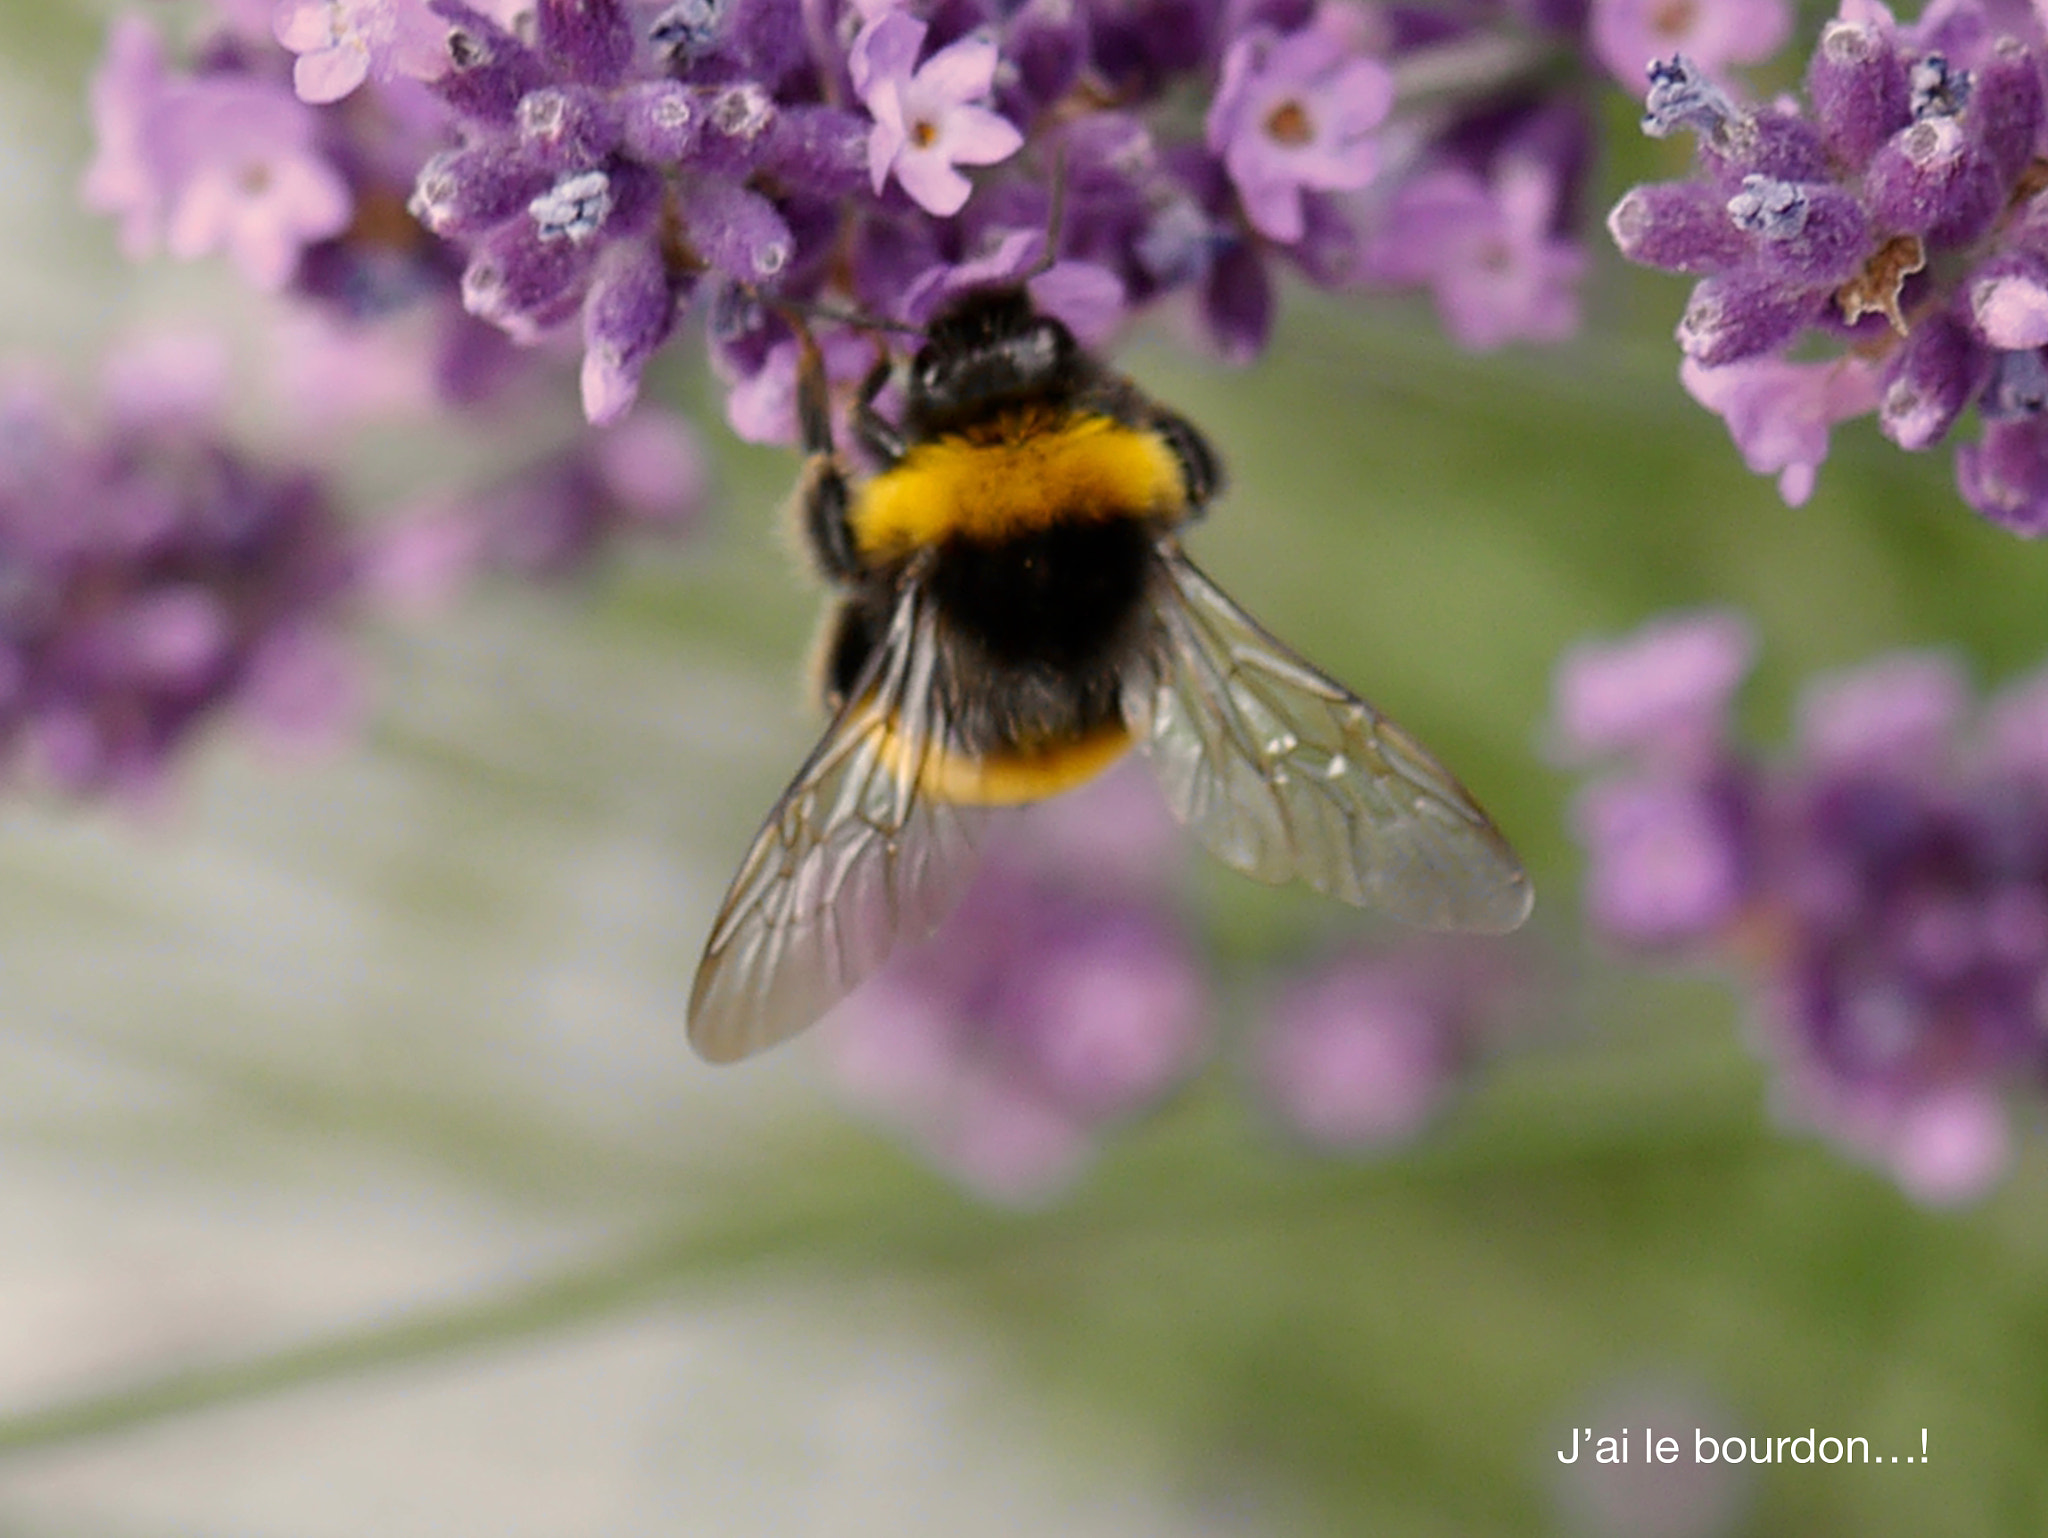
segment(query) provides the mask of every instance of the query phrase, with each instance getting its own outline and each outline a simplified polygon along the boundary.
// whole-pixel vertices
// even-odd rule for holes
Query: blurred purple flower
[[[100,145],[81,189],[88,207],[121,217],[123,246],[132,254],[147,254],[160,240],[173,255],[188,259],[224,250],[256,287],[275,291],[291,280],[304,249],[345,229],[354,207],[349,187],[316,144],[317,125],[309,110],[281,87],[253,76],[226,73],[200,78],[166,76],[157,34],[147,23],[130,17],[116,28],[91,96]]]
[[[1605,740],[1625,761],[1626,775],[1590,786],[1579,798],[1578,832],[1589,853],[1588,916],[1595,929],[1625,948],[1683,945],[1690,956],[1718,958],[1748,980],[1780,1076],[1780,1109],[1886,1168],[1915,1199],[1944,1203],[1980,1196],[2005,1168],[2011,1140],[2003,1098],[2039,1085],[2048,1064],[2040,1001],[2048,997],[2048,696],[2048,671],[2019,682],[1986,708],[1981,732],[1970,731],[1962,674],[1947,658],[1905,655],[1814,683],[1804,694],[1795,755],[1775,764],[1743,751],[1726,728],[1727,689],[1706,692],[1721,720],[1687,727],[1688,753],[1673,754],[1657,734],[1608,733]],[[1618,652],[1652,656],[1688,631],[1667,625]],[[1664,713],[1664,690],[1650,671],[1643,674],[1645,719]],[[1575,687],[1570,662],[1560,670],[1560,716]]]
[[[1792,9],[1784,0],[1590,0],[1589,37],[1596,57],[1624,87],[1642,94],[1650,64],[1681,53],[1712,75],[1719,75],[1727,65],[1762,63],[1783,47],[1791,32]]]
[[[273,22],[277,42],[297,56],[293,71],[294,90],[301,100],[316,105],[334,102],[354,92],[366,79],[435,78],[448,64],[444,43],[446,27],[427,10],[424,0],[279,0]]]
[[[1044,1199],[1074,1177],[1103,1126],[1151,1105],[1185,1076],[1208,1050],[1210,1000],[1197,949],[1169,902],[1167,877],[1178,864],[1178,838],[1156,792],[1140,768],[1129,765],[1057,801],[1025,810],[992,850],[961,906],[927,943],[899,956],[828,1016],[823,1035],[837,1076],[855,1105],[902,1131],[963,1183],[996,1200],[1025,1204]]]
[[[1574,830],[1587,852],[1585,900],[1589,920],[1602,934],[1630,945],[1652,948],[1679,945],[1720,934],[1749,894],[1739,818],[1741,801],[1714,784],[1653,777],[1605,780],[1586,787],[1574,802]]]
[[[1383,281],[1430,286],[1447,332],[1468,350],[1490,350],[1515,341],[1556,342],[1576,332],[1579,319],[1577,286],[1585,267],[1585,253],[1576,240],[1558,233],[1559,169],[1534,155],[1510,154],[1498,158],[1490,183],[1464,164],[1447,164],[1412,177],[1394,192],[1381,219],[1382,236],[1369,262]]]
[[[1968,682],[1956,660],[1944,654],[1897,654],[1810,687],[1799,702],[1797,741],[1801,757],[1811,765],[1846,772],[1938,771],[1945,768],[1970,707]]]
[[[1358,189],[1370,181],[1381,161],[1376,136],[1393,103],[1393,76],[1383,63],[1363,54],[1352,14],[1336,4],[1323,4],[1301,30],[1283,34],[1263,25],[1251,28],[1230,43],[1206,126],[1208,147],[1222,157],[1252,227],[1270,239],[1292,244],[1306,233],[1303,192]]]
[[[152,254],[157,246],[166,192],[158,172],[153,143],[155,114],[167,88],[162,43],[158,30],[139,16],[125,15],[115,21],[109,31],[106,54],[90,85],[90,106],[97,141],[95,155],[82,180],[82,199],[90,210],[118,217],[122,249],[133,260]]]
[[[1495,942],[1466,940],[1405,946],[1397,951],[1349,950],[1288,981],[1273,1002],[1255,1046],[1258,1077],[1269,1103],[1293,1132],[1323,1149],[1361,1149],[1406,1142],[1424,1131],[1457,1085],[1483,1038],[1502,1025],[1524,980],[1509,952]]]
[[[163,165],[170,187],[164,244],[173,256],[190,259],[224,249],[256,287],[275,292],[291,279],[303,249],[346,228],[353,208],[348,185],[314,145],[316,125],[304,105],[268,83],[222,78],[188,86],[174,97],[157,128],[165,136]]]
[[[334,738],[353,723],[361,689],[338,632],[357,582],[356,550],[312,472],[263,465],[222,440],[213,420],[219,350],[174,339],[119,358],[110,367],[108,416],[80,426],[45,393],[19,388],[0,408],[0,750],[21,757],[63,793],[149,797],[162,785],[186,740],[224,712],[237,711],[273,739]]]
[[[515,473],[480,491],[440,499],[391,525],[366,554],[366,585],[375,596],[402,609],[431,612],[456,595],[469,581],[488,572],[552,578],[585,569],[626,532],[681,538],[696,529],[709,499],[709,478],[695,433],[680,416],[645,406],[614,425],[581,433],[568,445],[523,466]]]
[[[1755,644],[1752,628],[1742,616],[1729,611],[1700,611],[1655,621],[1619,642],[1579,642],[1566,652],[1557,667],[1552,721],[1562,755],[1576,762],[1628,752],[1687,764],[1719,748],[1731,699],[1753,664]]]

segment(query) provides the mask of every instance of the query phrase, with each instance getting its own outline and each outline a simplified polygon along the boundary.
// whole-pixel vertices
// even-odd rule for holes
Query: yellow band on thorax
[[[1052,416],[1035,409],[998,419],[971,435],[948,435],[914,446],[897,465],[873,478],[859,492],[850,518],[856,546],[870,556],[899,555],[956,537],[994,543],[1068,522],[1172,514],[1185,501],[1182,469],[1160,435],[1095,414]]]

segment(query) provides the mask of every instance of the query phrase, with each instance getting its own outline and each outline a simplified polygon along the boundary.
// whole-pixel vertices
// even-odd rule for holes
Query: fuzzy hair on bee
[[[1271,636],[1192,564],[1179,539],[1223,488],[1222,465],[1200,430],[1084,350],[1067,327],[1015,284],[966,290],[934,317],[905,371],[901,420],[890,422],[876,405],[897,367],[885,353],[859,387],[850,428],[874,473],[856,479],[834,443],[823,360],[800,324],[799,417],[807,458],[794,501],[799,535],[832,593],[819,646],[816,687],[832,722],[747,851],[715,922],[689,1000],[689,1040],[708,1061],[736,1061],[800,1031],[881,966],[896,947],[928,936],[965,890],[979,834],[1007,807],[1045,799],[1087,782],[1136,747],[1148,757],[1175,818],[1223,862],[1262,882],[1304,881],[1319,892],[1429,928],[1505,933],[1526,919],[1534,894],[1515,852],[1460,784],[1402,729]]]

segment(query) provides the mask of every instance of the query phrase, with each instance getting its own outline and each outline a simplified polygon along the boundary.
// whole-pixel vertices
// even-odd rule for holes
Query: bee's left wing
[[[880,967],[898,944],[923,940],[955,905],[974,867],[974,833],[989,814],[919,794],[920,776],[928,756],[947,747],[950,727],[933,684],[937,660],[932,605],[913,579],[860,683],[766,820],[725,897],[695,979],[689,1006],[688,1039],[701,1056],[713,1062],[735,1061],[798,1033]]]
[[[1237,870],[1271,884],[1298,878],[1327,895],[1433,929],[1504,933],[1524,921],[1534,900],[1528,877],[1506,840],[1458,782],[1406,732],[1278,641],[1209,581],[1169,538],[1159,544],[1157,615],[1167,642],[1159,675],[1141,669],[1125,688],[1124,712],[1134,737],[1147,753],[1173,813],[1212,853]]]

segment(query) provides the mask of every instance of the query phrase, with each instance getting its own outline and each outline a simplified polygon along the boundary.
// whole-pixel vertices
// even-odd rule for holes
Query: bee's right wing
[[[933,685],[937,660],[933,607],[913,578],[859,685],[766,820],[725,897],[696,976],[689,1005],[688,1036],[697,1053],[714,1063],[738,1060],[801,1031],[881,966],[898,944],[924,939],[956,904],[974,867],[973,834],[989,814],[919,794],[919,780],[927,755],[947,747],[950,726]]]
[[[1269,884],[1299,879],[1330,896],[1433,929],[1502,933],[1518,927],[1530,910],[1533,891],[1518,858],[1484,812],[1420,744],[1366,702],[1304,661],[1232,602],[1169,540],[1161,540],[1156,611],[1167,642],[1159,676],[1143,670],[1127,686],[1124,711],[1134,737],[1147,753],[1173,813],[1218,859]]]

